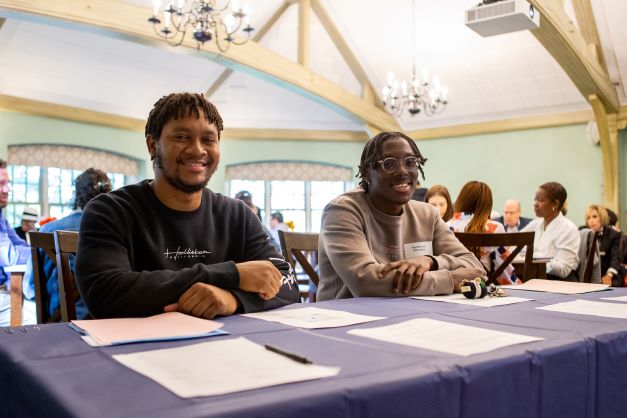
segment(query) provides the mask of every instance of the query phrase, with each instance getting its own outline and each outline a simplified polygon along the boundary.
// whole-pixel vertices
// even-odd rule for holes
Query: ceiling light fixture
[[[412,0],[412,67],[411,80],[408,82],[404,80],[400,83],[395,78],[393,73],[389,71],[387,79],[388,83],[382,90],[383,96],[383,105],[386,110],[395,116],[401,116],[406,108],[412,117],[422,111],[428,116],[430,116],[441,113],[445,108],[447,104],[448,89],[443,85],[437,77],[433,77],[432,81],[429,80],[429,74],[427,69],[423,67],[422,74],[422,79],[418,79],[416,71],[416,61],[415,57],[416,49],[415,45],[416,35],[416,19],[415,0]]]
[[[192,36],[198,43],[198,48],[206,42],[215,39],[217,46],[221,52],[226,52],[231,44],[242,45],[250,39],[250,33],[254,30],[250,23],[250,12],[241,7],[241,1],[226,1],[225,6],[219,7],[219,0],[186,0],[168,1],[163,11],[163,24],[159,17],[162,0],[153,0],[153,15],[147,20],[152,23],[156,34],[162,38],[169,44],[173,46],[181,45],[188,31],[192,32]],[[246,36],[245,40],[235,40],[234,35],[239,31],[245,32]]]

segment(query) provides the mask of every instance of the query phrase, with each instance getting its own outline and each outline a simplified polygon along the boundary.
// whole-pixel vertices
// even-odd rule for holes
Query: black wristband
[[[426,255],[433,261],[432,271],[437,270],[439,270],[439,265],[437,261],[434,256],[430,255]]]

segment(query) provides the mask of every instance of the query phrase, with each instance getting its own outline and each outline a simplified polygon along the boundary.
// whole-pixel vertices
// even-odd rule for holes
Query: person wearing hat
[[[26,240],[26,233],[30,231],[36,231],[35,224],[39,221],[37,209],[32,208],[28,207],[23,210],[22,215],[21,225],[14,228],[18,236],[24,240]]]

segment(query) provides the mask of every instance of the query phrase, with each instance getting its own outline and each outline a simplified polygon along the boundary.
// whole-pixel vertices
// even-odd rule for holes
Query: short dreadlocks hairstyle
[[[186,93],[172,93],[159,99],[154,105],[149,115],[145,129],[145,136],[152,135],[155,141],[159,140],[164,125],[171,119],[179,119],[192,116],[197,118],[201,117],[200,111],[202,111],[210,124],[214,124],[217,129],[219,137],[223,127],[223,121],[216,107],[206,99],[202,94]]]
[[[366,192],[368,192],[368,185],[365,178],[366,171],[368,167],[376,167],[377,161],[380,157],[382,147],[383,143],[390,139],[401,138],[407,141],[418,160],[418,168],[423,179],[425,179],[423,167],[427,160],[427,159],[423,157],[414,141],[406,135],[400,132],[382,132],[369,140],[364,147],[361,158],[356,177],[361,178],[359,185]]]

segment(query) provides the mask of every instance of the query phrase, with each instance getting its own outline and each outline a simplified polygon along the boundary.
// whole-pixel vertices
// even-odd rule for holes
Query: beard
[[[168,183],[173,187],[187,194],[192,194],[197,192],[201,190],[206,186],[212,175],[216,171],[217,166],[210,172],[208,173],[207,177],[199,182],[195,183],[187,183],[182,180],[174,174],[169,172],[165,166],[161,152],[157,149],[155,160],[157,166]]]

